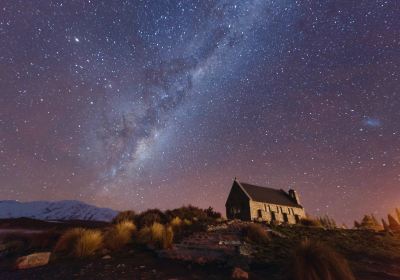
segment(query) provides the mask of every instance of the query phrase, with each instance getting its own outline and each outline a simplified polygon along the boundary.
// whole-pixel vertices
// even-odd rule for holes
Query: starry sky
[[[302,202],[308,212],[314,215],[328,214],[340,221],[349,223],[367,213],[382,216],[400,204],[400,1],[357,1],[231,0],[199,1],[71,0],[0,0],[0,199],[35,200],[77,199],[97,205],[120,209],[170,208],[190,203],[202,207],[212,206],[222,212],[234,176],[246,182],[284,189],[294,188],[300,193]]]

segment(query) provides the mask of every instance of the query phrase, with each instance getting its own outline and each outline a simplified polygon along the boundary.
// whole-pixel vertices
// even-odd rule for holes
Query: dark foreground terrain
[[[51,263],[47,266],[24,270],[0,272],[0,279],[5,280],[11,280],[51,279],[63,280],[72,279],[149,279],[230,279],[230,269],[214,265],[199,265],[164,259],[160,259],[152,252],[133,252],[127,252],[118,256],[114,256],[110,259],[92,259],[76,261],[63,261]]]
[[[84,258],[71,258],[51,259],[50,263],[44,266],[28,269],[15,269],[14,263],[18,257],[37,252],[51,252],[60,235],[68,228],[83,227],[106,230],[111,224],[103,223],[75,221],[65,222],[45,222],[26,219],[0,220],[0,245],[11,244],[14,251],[8,252],[0,247],[0,279],[53,279],[57,280],[72,279],[232,279],[232,271],[238,267],[247,272],[248,279],[286,279],[294,249],[304,239],[316,240],[325,243],[347,259],[356,279],[369,280],[400,280],[400,237],[399,233],[346,229],[326,229],[319,227],[295,226],[269,226],[262,224],[256,224],[264,230],[265,240],[253,240],[247,229],[252,223],[233,221],[220,221],[176,239],[169,249],[156,249],[151,246],[130,243],[120,251],[99,252],[92,256]]]

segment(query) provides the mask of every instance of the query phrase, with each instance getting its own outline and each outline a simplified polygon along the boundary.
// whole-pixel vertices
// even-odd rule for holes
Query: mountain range
[[[119,212],[108,208],[101,208],[79,201],[73,200],[51,201],[42,201],[22,202],[10,200],[0,201],[0,219],[25,217],[42,220],[79,220],[102,221],[111,221]]]

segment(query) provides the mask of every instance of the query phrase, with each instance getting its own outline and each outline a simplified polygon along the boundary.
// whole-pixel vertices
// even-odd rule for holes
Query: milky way
[[[399,1],[92,1],[2,1],[0,16],[0,199],[34,200],[39,199],[78,199],[99,205],[121,209],[169,208],[191,203],[203,207],[211,205],[221,212],[233,177],[252,183],[285,189],[292,187],[300,192],[304,206],[313,215],[329,214],[341,221],[350,222],[365,213],[385,214],[400,204],[400,16]]]

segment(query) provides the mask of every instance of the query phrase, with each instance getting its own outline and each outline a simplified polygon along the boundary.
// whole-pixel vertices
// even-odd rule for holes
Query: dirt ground
[[[165,259],[160,259],[151,252],[132,252],[114,256],[110,259],[104,259],[98,258],[86,260],[64,261],[57,261],[46,266],[32,269],[13,271],[0,271],[0,279],[5,280],[16,280],[53,279],[57,280],[78,279],[155,279],[229,279],[231,271],[231,269],[225,267],[213,265],[195,265],[177,261],[173,261]]]

